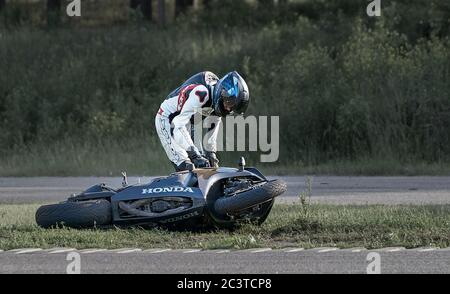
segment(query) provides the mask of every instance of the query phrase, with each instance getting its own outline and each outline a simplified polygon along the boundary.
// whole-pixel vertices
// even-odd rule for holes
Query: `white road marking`
[[[85,254],[89,254],[103,252],[107,251],[107,249],[86,249],[88,250],[84,250],[80,251],[80,253]]]
[[[371,249],[368,251],[375,252],[400,252],[398,251],[407,250],[403,247],[387,247],[383,248]]]
[[[402,247],[397,247],[399,248],[392,248],[385,250],[388,252],[398,252],[406,249]]]
[[[416,251],[421,252],[428,252],[432,251],[439,250],[439,248],[421,248]]]
[[[15,251],[15,254],[24,254],[38,252],[43,251],[43,249],[39,248],[32,248],[28,249],[21,249],[17,251]]]
[[[171,251],[171,249],[148,249],[150,250],[145,250],[144,253],[151,253],[149,254],[161,253],[169,251]]]
[[[269,248],[261,248],[263,249],[252,250],[251,253],[258,253],[270,251],[273,249]]]
[[[340,249],[338,248],[325,248],[323,249],[318,250],[318,253],[323,253],[335,251]]]
[[[352,248],[348,248],[340,249],[340,250],[348,252],[357,253],[359,253],[363,251],[367,251],[367,249],[363,247],[354,247]]]
[[[86,249],[79,251],[82,254],[89,254],[103,252],[105,251],[119,254],[123,254],[139,252],[154,254],[168,252],[173,250],[168,248],[166,249],[151,249],[143,250],[139,248],[124,248],[120,249],[111,250],[103,249]],[[39,252],[45,252],[49,254],[57,254],[78,251],[74,248],[53,248],[44,250],[40,248],[23,248],[19,249],[14,249],[5,251],[16,254],[23,254]],[[323,253],[341,250],[345,250],[357,253],[369,250],[364,248],[353,248],[343,249],[332,247],[328,248],[312,248],[308,250],[317,250],[317,253]],[[428,247],[421,248],[413,248],[408,250],[415,250],[418,252],[427,252],[443,250],[450,250],[450,248]],[[377,252],[378,251],[385,252],[397,252],[407,250],[403,247],[388,247],[369,251]],[[243,252],[258,253],[272,251],[272,248],[260,248],[256,249],[239,250],[235,252]],[[208,253],[209,250],[195,249],[183,249],[178,252],[189,254],[190,253],[204,252]],[[306,250],[303,248],[289,248],[280,250],[280,251],[288,253],[293,253]],[[228,248],[223,250],[211,250],[211,253],[223,254],[232,252]],[[0,253],[5,252],[4,250],[0,249]]]
[[[128,249],[122,250],[115,252],[118,254],[124,254],[133,253],[140,252],[143,250],[141,249],[138,248],[134,249]]]
[[[21,248],[23,249],[16,249],[8,250],[9,253],[14,253],[22,250],[26,250],[26,248]]]
[[[182,252],[184,253],[194,253],[199,252],[202,250],[200,249],[189,249],[191,250],[186,250]]]
[[[222,250],[215,252],[218,254],[228,253],[231,251],[229,250]]]
[[[303,251],[306,249],[303,248],[296,248],[292,249],[289,249],[284,252],[286,252],[291,253]]]
[[[71,252],[76,251],[76,249],[70,248],[66,248],[64,249],[51,249],[47,251],[50,254],[57,254]]]

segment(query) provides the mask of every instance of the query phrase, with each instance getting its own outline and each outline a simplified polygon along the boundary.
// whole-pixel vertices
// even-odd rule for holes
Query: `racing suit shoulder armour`
[[[209,71],[205,71],[196,74],[192,76],[188,79],[179,87],[173,91],[168,95],[168,99],[170,97],[178,96],[182,90],[191,85],[201,85],[205,86],[208,90],[210,95],[211,89],[211,87],[215,85],[219,79],[215,74]]]

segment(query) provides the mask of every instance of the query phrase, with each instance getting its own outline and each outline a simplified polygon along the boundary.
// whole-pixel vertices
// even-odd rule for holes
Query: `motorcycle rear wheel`
[[[57,227],[62,225],[73,228],[89,228],[111,224],[112,220],[112,213],[111,204],[108,200],[102,199],[97,200],[74,202],[66,202],[57,204],[41,206],[36,213],[36,221],[38,225],[44,228]]]

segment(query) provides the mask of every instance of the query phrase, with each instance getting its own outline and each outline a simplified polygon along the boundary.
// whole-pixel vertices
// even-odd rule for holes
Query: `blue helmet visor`
[[[214,103],[214,108],[217,115],[224,116],[235,112],[241,114],[244,112],[248,104],[248,89],[245,83],[236,71],[228,74],[222,79],[218,83],[215,90],[215,94],[213,99]]]

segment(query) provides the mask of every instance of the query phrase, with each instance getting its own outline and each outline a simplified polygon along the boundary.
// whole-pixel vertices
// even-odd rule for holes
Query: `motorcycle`
[[[281,180],[268,180],[257,168],[245,167],[245,158],[240,158],[239,168],[220,167],[216,168],[202,168],[173,173],[165,177],[157,178],[146,184],[129,185],[125,172],[121,189],[115,189],[104,184],[94,185],[80,194],[69,197],[66,201],[56,204],[41,206],[36,213],[36,221],[38,225],[44,228],[63,226],[74,228],[86,228],[118,226],[162,227],[180,229],[191,229],[203,227],[210,227],[232,229],[243,223],[262,224],[268,216],[273,206],[275,197],[284,193],[287,189],[286,183]]]

